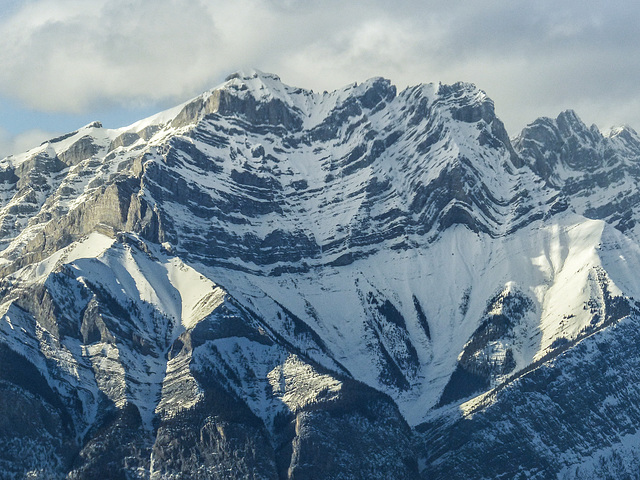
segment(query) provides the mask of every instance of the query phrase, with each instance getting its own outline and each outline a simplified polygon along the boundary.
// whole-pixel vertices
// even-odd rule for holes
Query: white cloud
[[[11,135],[7,132],[1,129],[0,130],[0,160],[10,155],[24,152],[39,145],[45,141],[56,137],[58,133],[44,131],[39,129],[28,130],[17,135]]]
[[[201,86],[211,70],[210,64],[215,63],[216,48],[220,43],[214,21],[203,6],[197,2],[157,1],[145,0],[136,2],[120,0],[83,2],[79,1],[44,0],[30,3],[0,29],[6,45],[0,53],[0,63],[4,67],[0,73],[0,88],[7,94],[13,95],[32,107],[52,111],[82,111],[105,102],[142,102],[170,97],[179,98]]]
[[[626,107],[640,102],[635,83],[640,73],[640,59],[635,52],[640,41],[640,5],[618,0],[607,2],[496,0],[437,2],[433,0],[364,1],[238,0],[232,2],[217,0],[32,0],[12,9],[0,26],[3,47],[0,51],[0,94],[16,98],[34,109],[80,113],[103,106],[179,102],[210,87],[238,68],[254,67],[277,73],[289,83],[322,91],[377,75],[385,76],[401,86],[432,81],[472,81],[489,93],[512,133],[539,115],[554,115],[564,108],[575,107],[584,118],[602,124],[611,120],[640,126],[640,112]]]

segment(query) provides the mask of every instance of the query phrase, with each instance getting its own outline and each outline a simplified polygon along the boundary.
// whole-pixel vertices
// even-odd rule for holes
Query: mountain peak
[[[257,69],[252,69],[245,70],[239,70],[229,75],[225,79],[225,81],[230,81],[234,79],[247,80],[257,79],[261,78],[273,80],[278,81],[282,81],[278,75],[261,71]]]
[[[574,110],[565,110],[554,119],[547,117],[542,117],[527,125],[513,143],[516,150],[529,166],[546,181],[557,187],[562,187],[569,179],[594,170],[602,166],[602,152],[604,138],[597,126],[587,127]]]
[[[623,139],[627,141],[633,141],[637,143],[640,139],[640,137],[636,131],[631,127],[627,125],[617,126],[611,128],[607,131],[602,134],[608,138],[619,138]]]
[[[562,135],[568,137],[572,135],[576,135],[591,143],[596,142],[602,137],[600,130],[594,125],[588,127],[577,114],[574,110],[569,109],[560,113],[556,119],[555,122]]]
[[[582,120],[580,119],[575,110],[571,109],[566,109],[558,114],[556,121],[561,122],[573,123],[578,124],[583,124]]]
[[[268,97],[278,97],[282,100],[288,96],[288,91],[294,90],[283,83],[278,75],[267,73],[254,69],[248,70],[239,70],[226,77],[225,82],[211,91],[212,93],[218,90],[232,90],[237,94],[241,92],[249,93],[257,99],[264,99]]]

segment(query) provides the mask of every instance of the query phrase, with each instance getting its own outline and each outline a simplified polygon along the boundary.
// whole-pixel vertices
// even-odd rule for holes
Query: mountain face
[[[234,74],[220,86],[180,106],[121,129],[105,129],[97,122],[0,162],[0,434],[1,478],[200,478],[331,479],[638,478],[640,433],[639,330],[640,200],[640,137],[628,127],[605,133],[585,126],[573,112],[536,120],[511,141],[489,98],[472,84],[422,85],[399,92],[386,79],[376,78],[323,95],[283,84],[277,76],[254,71]]]

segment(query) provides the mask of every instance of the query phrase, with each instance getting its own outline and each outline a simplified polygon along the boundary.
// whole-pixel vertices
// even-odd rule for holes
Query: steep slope
[[[425,478],[524,478],[599,479],[636,478],[638,465],[638,421],[637,400],[638,369],[636,348],[638,325],[638,306],[632,310],[632,316],[598,335],[590,336],[553,362],[547,363],[517,381],[509,388],[499,393],[485,406],[476,406],[461,419],[451,424],[432,424],[424,426],[426,442],[421,450],[430,456],[424,462],[429,466],[423,474]]]
[[[564,112],[555,120],[545,118],[534,121],[514,140],[514,147],[524,161],[552,188],[559,190],[567,203],[568,211],[605,221],[583,221],[580,229],[592,224],[596,242],[590,241],[586,230],[576,236],[580,239],[580,258],[567,264],[570,256],[563,256],[568,272],[550,290],[558,291],[557,301],[549,305],[551,311],[563,315],[552,315],[548,324],[574,331],[558,335],[545,354],[488,392],[462,404],[457,411],[444,407],[428,421],[416,428],[422,435],[420,451],[429,452],[422,461],[426,468],[422,473],[425,478],[575,478],[594,479],[635,478],[637,469],[637,425],[635,407],[639,397],[632,387],[637,372],[634,331],[639,318],[636,267],[640,259],[635,228],[637,148],[637,135],[629,128],[615,129],[603,136],[594,126],[588,130],[573,112]],[[480,328],[485,337],[495,337],[495,328]],[[504,329],[504,318],[499,318],[497,331]],[[477,340],[473,336],[467,347],[474,346]],[[481,452],[494,452],[490,459]],[[468,376],[461,376],[465,381],[476,380]],[[469,358],[464,351],[461,363]],[[579,294],[576,285],[584,285]]]
[[[2,400],[8,413],[3,430],[3,475],[62,475],[69,470],[71,478],[97,478],[107,469],[134,477],[179,478],[186,474],[211,478],[305,478],[306,465],[335,450],[337,455],[323,464],[328,475],[334,469],[357,472],[363,463],[389,476],[405,476],[411,464],[409,430],[389,398],[341,375],[325,371],[265,327],[257,317],[238,306],[226,292],[175,257],[145,247],[132,237],[120,236],[114,239],[95,233],[44,261],[21,269],[2,282],[12,290],[2,306]],[[334,438],[337,429],[371,439],[356,445],[335,445],[322,437]],[[37,405],[41,412],[33,419],[24,407],[10,408],[11,403]],[[393,444],[383,437],[391,431]],[[28,425],[16,432],[15,424]]]
[[[546,375],[571,356],[580,362],[582,345],[635,321],[640,287],[633,270],[640,261],[635,225],[634,180],[638,137],[627,128],[606,135],[586,127],[571,113],[534,122],[512,144],[489,99],[472,84],[420,85],[398,93],[388,80],[377,78],[324,95],[286,85],[276,76],[255,71],[231,75],[223,84],[178,107],[115,131],[94,123],[0,163],[0,265],[3,271],[0,328],[0,402],[8,409],[0,434],[8,448],[0,454],[0,466],[10,479],[29,475],[91,479],[104,470],[134,478],[310,478],[418,478],[436,478],[460,471],[460,478],[482,478],[504,473],[493,463],[480,462],[477,469],[454,467],[456,451],[470,460],[491,443],[471,447],[462,440],[478,431],[479,438],[501,438],[491,430],[532,381],[543,390]],[[555,449],[575,456],[538,471],[574,473],[580,455],[607,454],[593,445],[581,448],[566,442]],[[551,427],[524,416],[513,431],[548,434]]]
[[[640,202],[637,186],[640,175],[640,136],[630,127],[617,127],[603,134],[594,126],[588,128],[572,110],[560,114],[557,119],[541,118],[526,127],[514,142],[514,146],[524,161],[550,185],[560,190],[575,211],[590,218],[603,219],[637,241],[639,237],[636,221]]]

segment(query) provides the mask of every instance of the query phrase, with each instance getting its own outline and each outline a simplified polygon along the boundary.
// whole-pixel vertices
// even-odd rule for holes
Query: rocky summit
[[[425,84],[399,91],[386,79],[376,78],[324,94],[284,85],[276,75],[254,71],[234,73],[221,85],[184,104],[121,129],[105,129],[97,122],[0,162],[0,475],[7,479],[447,479],[637,479],[640,466],[640,220],[640,137],[628,127],[604,131],[584,125],[573,111],[536,120],[511,140],[486,94],[471,84]]]

